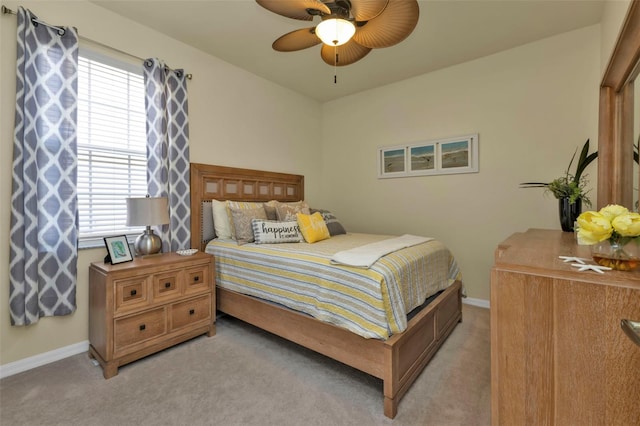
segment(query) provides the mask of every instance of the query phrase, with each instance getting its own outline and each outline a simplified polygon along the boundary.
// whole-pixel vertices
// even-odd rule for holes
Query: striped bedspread
[[[402,249],[384,256],[367,269],[331,264],[331,257],[335,253],[390,238],[390,236],[350,233],[314,243],[254,244],[237,245],[236,241],[214,240],[207,245],[206,252],[216,256],[216,284],[220,287],[280,304],[349,330],[366,338],[387,339],[390,335],[404,331],[407,326],[407,313],[419,306],[430,296],[446,288],[457,279],[461,279],[461,274],[455,260],[448,249],[439,241],[435,240]]]

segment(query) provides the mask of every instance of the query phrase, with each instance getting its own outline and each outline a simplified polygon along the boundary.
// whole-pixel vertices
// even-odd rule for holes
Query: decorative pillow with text
[[[281,222],[268,220],[252,219],[252,225],[253,233],[256,244],[293,243],[291,242],[298,243],[304,241],[298,225],[297,221],[287,221]]]

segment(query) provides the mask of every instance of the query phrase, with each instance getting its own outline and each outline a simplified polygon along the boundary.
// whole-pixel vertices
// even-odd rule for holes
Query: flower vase
[[[594,261],[601,266],[609,267],[615,270],[624,271],[632,271],[640,268],[640,248],[636,239],[632,238],[623,238],[619,240],[606,240],[591,246],[591,253]]]
[[[582,201],[579,197],[574,203],[571,203],[569,197],[563,197],[559,199],[559,212],[561,227],[563,231],[568,232],[574,232],[574,224],[577,218],[581,214],[582,208]]]

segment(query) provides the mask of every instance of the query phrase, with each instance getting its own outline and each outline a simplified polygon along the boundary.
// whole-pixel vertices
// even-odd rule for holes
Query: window
[[[79,57],[78,104],[78,181],[79,233],[80,247],[102,246],[104,236],[128,235],[131,243],[133,236],[141,233],[143,228],[126,227],[126,197],[144,197],[147,193],[146,174],[146,134],[144,82],[141,65],[134,65],[90,51],[81,49]]]

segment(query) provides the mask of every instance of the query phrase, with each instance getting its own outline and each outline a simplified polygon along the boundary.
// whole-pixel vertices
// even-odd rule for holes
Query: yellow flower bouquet
[[[592,255],[597,264],[619,270],[634,270],[640,266],[640,257],[638,253],[637,239],[640,235],[640,214],[631,211],[621,205],[608,205],[597,212],[593,211],[584,212],[577,217],[577,237],[579,245],[592,245]]]

